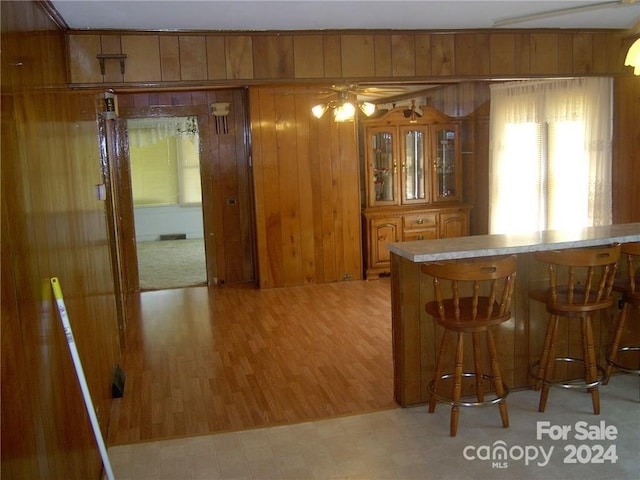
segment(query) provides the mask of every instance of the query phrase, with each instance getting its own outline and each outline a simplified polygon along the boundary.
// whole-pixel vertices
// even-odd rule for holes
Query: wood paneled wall
[[[106,435],[110,416],[112,370],[119,360],[118,330],[104,204],[96,198],[96,185],[102,183],[101,158],[97,139],[95,93],[88,91],[80,93],[56,88],[65,84],[64,36],[35,2],[2,2],[2,165],[1,180],[2,214],[2,351],[2,428],[1,475],[7,479],[98,479],[100,474],[101,462],[49,282],[51,276],[59,277],[80,356],[101,427]]]
[[[303,87],[251,87],[250,92],[251,126],[253,138],[253,167],[254,173],[258,274],[260,287],[278,287],[361,278],[362,273],[358,155],[354,122],[335,123],[329,113],[319,120],[310,115],[310,108],[319,101],[316,93]]]
[[[633,77],[620,77],[615,79],[614,90],[613,156],[612,188],[613,196],[613,223],[621,223],[640,222],[640,76]]]
[[[631,42],[616,30],[557,30],[404,31],[294,32],[211,32],[189,33],[166,32],[158,33],[128,32],[70,32],[68,36],[70,82],[76,84],[146,84],[179,82],[204,84],[284,82],[340,79],[352,81],[409,80],[460,77],[487,78],[558,75],[619,74],[625,72],[624,53]],[[126,54],[125,73],[121,73],[119,60],[108,60],[102,75],[97,54]]]

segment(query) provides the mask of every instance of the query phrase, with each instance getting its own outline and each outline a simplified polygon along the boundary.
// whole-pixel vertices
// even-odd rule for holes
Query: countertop
[[[640,241],[640,223],[630,223],[607,226],[592,227],[576,230],[553,230],[511,235],[503,234],[470,236],[454,238],[392,243],[388,244],[388,249],[393,253],[417,263],[442,260],[522,253],[547,250],[595,246],[614,242],[623,243]]]

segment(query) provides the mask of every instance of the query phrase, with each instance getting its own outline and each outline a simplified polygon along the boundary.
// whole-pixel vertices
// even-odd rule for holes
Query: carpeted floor
[[[140,286],[141,290],[156,290],[205,284],[207,279],[204,245],[204,239],[185,239],[183,240],[170,240],[141,242],[137,243],[137,249],[139,269]]]

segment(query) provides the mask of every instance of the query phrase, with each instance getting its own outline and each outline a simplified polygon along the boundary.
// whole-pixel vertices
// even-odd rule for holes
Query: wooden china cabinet
[[[367,279],[390,273],[390,255],[386,247],[389,242],[411,241],[463,236],[469,234],[469,206],[463,203],[462,187],[460,121],[450,117],[430,107],[414,108],[398,107],[377,118],[363,120],[365,175],[365,199],[362,215],[363,219],[365,274]]]

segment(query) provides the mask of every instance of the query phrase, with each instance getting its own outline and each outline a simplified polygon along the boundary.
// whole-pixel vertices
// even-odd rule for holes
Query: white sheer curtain
[[[582,228],[591,226],[611,224],[611,149],[612,127],[612,82],[610,78],[580,78],[559,80],[511,82],[491,86],[490,135],[490,233],[521,233],[541,230]]]
[[[165,140],[169,137],[174,137],[192,139],[198,134],[198,125],[195,117],[154,117],[150,118],[127,119],[128,135],[129,144],[138,147],[142,147],[154,144]]]

